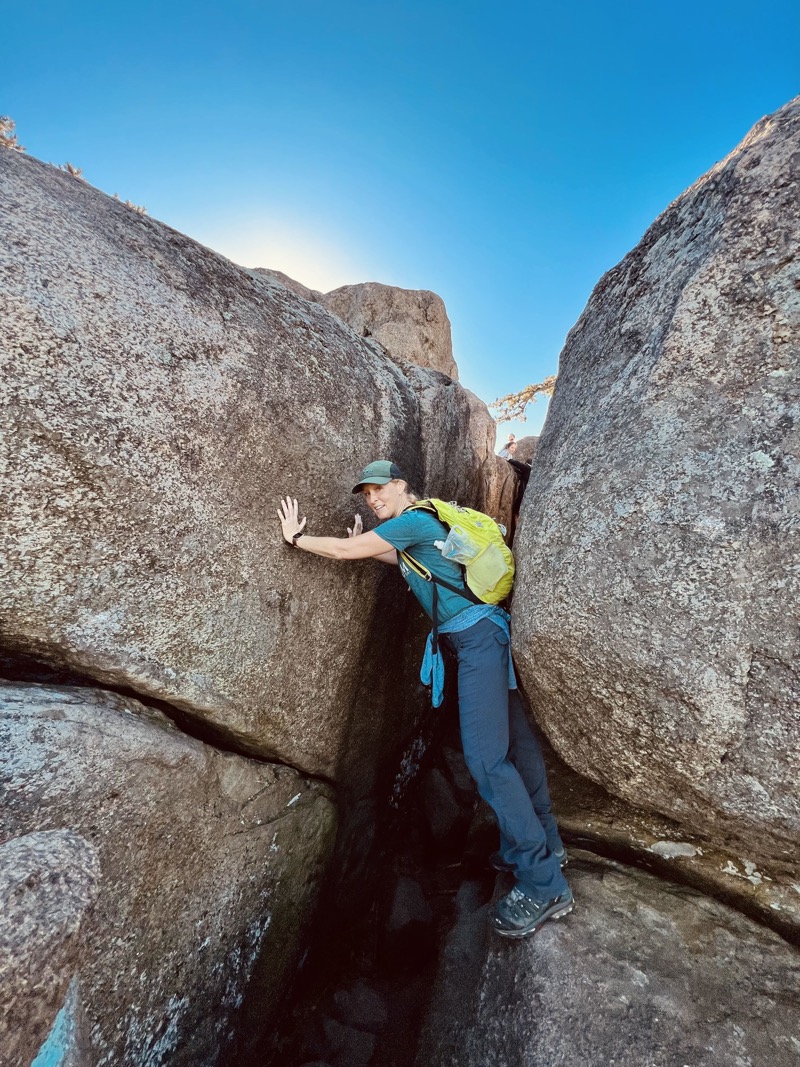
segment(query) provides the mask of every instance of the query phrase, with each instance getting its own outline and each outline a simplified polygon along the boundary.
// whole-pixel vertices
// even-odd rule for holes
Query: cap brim
[[[363,480],[356,484],[356,486],[350,492],[353,494],[360,492],[363,486],[371,484],[380,485],[389,484],[393,479],[390,477],[372,477]]]

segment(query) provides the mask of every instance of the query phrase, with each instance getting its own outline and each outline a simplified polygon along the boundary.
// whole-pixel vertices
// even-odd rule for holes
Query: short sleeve
[[[418,511],[412,511],[388,520],[377,527],[375,533],[390,544],[396,549],[402,551],[422,542],[430,542],[442,536],[442,526],[434,516]]]

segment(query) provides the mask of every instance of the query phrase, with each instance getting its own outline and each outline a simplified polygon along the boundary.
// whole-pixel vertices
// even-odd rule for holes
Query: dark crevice
[[[463,788],[468,772],[460,759],[457,711],[452,692],[447,693],[444,707],[426,719],[415,750],[421,753],[414,776],[399,807],[391,794],[392,772],[382,776],[385,786],[371,811],[372,824],[367,833],[359,799],[345,796],[336,852],[308,940],[309,947],[277,1026],[246,1060],[227,1060],[224,1067],[300,1067],[308,1063],[323,1063],[338,1067],[367,1062],[373,1067],[413,1067],[419,1036],[435,983],[441,947],[456,919],[456,897],[465,880],[475,881],[478,895],[489,901],[496,877],[485,859],[497,844],[495,827],[488,827],[489,839],[478,843],[470,831],[477,798],[472,788]],[[433,780],[451,799],[449,819],[437,814],[431,789]],[[372,1005],[384,1012],[382,1022],[371,1028],[362,1014]]]
[[[141,692],[131,687],[102,682],[90,675],[78,672],[70,667],[24,653],[0,649],[0,681],[30,683],[52,686],[89,689],[98,692],[108,692],[137,702],[164,715],[183,733],[219,751],[229,753],[263,764],[283,766],[295,771],[304,779],[318,783],[335,790],[335,784],[329,777],[312,773],[280,758],[255,752],[243,745],[235,745],[229,733],[167,702]]]

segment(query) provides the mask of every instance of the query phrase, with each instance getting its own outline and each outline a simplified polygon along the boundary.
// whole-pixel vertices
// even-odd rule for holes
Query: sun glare
[[[255,223],[243,224],[206,234],[202,240],[212,248],[241,266],[267,268],[280,271],[311,289],[326,292],[343,285],[370,280],[363,269],[359,270],[351,251],[330,237],[279,224]]]

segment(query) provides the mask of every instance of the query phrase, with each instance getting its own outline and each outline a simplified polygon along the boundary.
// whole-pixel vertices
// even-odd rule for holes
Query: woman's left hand
[[[293,537],[306,527],[306,516],[300,522],[299,518],[298,500],[288,497],[281,500],[281,505],[277,512],[281,525],[283,538],[289,544],[293,544]]]

